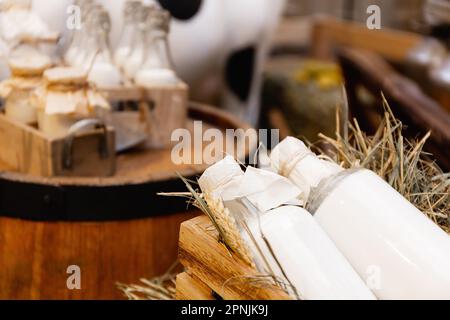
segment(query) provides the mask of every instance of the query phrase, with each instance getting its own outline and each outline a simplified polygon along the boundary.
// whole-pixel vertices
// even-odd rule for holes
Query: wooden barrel
[[[137,283],[140,278],[150,278],[164,273],[177,259],[178,237],[180,223],[195,216],[199,212],[187,208],[186,199],[158,196],[159,192],[187,191],[177,173],[189,178],[196,178],[208,165],[175,165],[171,160],[171,150],[151,150],[137,149],[118,156],[116,176],[106,178],[40,178],[12,172],[0,164],[0,224],[0,299],[117,299],[123,297],[115,283]],[[202,120],[204,130],[209,127],[223,129],[250,129],[248,125],[219,110],[204,105],[190,104],[187,128],[193,128],[194,120]],[[67,282],[76,284],[70,276],[79,275],[81,289],[70,287]],[[256,141],[248,145],[247,154],[256,148]],[[79,273],[70,269],[73,265],[79,267]]]

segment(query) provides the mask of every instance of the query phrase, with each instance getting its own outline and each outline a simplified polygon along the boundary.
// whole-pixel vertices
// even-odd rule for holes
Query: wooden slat
[[[383,59],[375,53],[365,50],[342,48],[339,52],[340,61],[343,68],[349,94],[350,106],[354,115],[364,124],[365,117],[363,108],[358,108],[356,89],[362,85],[372,93],[377,99],[382,91],[395,114],[407,127],[408,138],[414,139],[419,135],[423,136],[430,130],[432,135],[426,145],[426,149],[435,155],[444,169],[450,168],[450,114],[436,102],[425,94],[415,82],[399,74]],[[362,127],[367,132],[374,131],[376,125],[371,128],[369,124]],[[379,113],[383,112],[381,100],[379,106]]]
[[[218,242],[218,235],[209,220],[206,216],[201,216],[185,222],[181,225],[179,245],[179,258],[181,262],[187,269],[189,273],[194,275],[201,280],[225,300],[282,300],[289,299],[288,295],[277,287],[267,284],[263,287],[252,284],[250,277],[258,276],[257,271],[229,252],[223,245]]]
[[[140,107],[142,118],[145,123],[148,136],[147,146],[154,148],[163,148],[171,145],[171,136],[173,131],[180,128],[184,128],[187,117],[188,110],[189,92],[188,86],[184,83],[174,85],[160,85],[149,88],[144,88],[131,85],[122,87],[117,87],[101,88],[100,90],[107,98],[110,102],[125,101],[132,101],[141,102]]]
[[[334,55],[334,50],[336,46],[348,46],[373,51],[393,62],[403,62],[407,57],[411,49],[417,46],[423,41],[423,37],[413,33],[386,29],[376,30],[371,30],[362,24],[341,21],[330,17],[322,17],[315,20],[312,33],[313,47],[312,52],[315,57],[325,59],[331,59]]]
[[[268,117],[271,127],[278,129],[279,129],[279,136],[280,140],[282,140],[289,136],[293,136],[293,132],[289,126],[289,125],[285,117],[280,109],[276,108],[272,108],[268,113]]]
[[[188,92],[188,87],[185,85],[179,85],[175,87],[161,87],[146,91],[145,101],[147,104],[147,108],[144,108],[144,118],[147,124],[148,142],[148,146],[155,148],[163,148],[171,145],[171,134],[177,129],[184,128],[187,116]]]
[[[0,161],[8,165],[13,170],[37,175],[48,176],[52,175],[51,156],[51,144],[41,132],[18,122],[10,119],[0,113]]]
[[[192,276],[185,272],[178,274],[177,276],[176,281],[176,300],[215,300],[212,289],[211,289],[204,283],[200,280],[194,276]]]
[[[141,277],[150,279],[165,273],[177,258],[178,239],[180,223],[197,215],[196,210],[146,219],[100,222],[40,222],[0,217],[0,299],[125,299],[122,292],[117,288],[116,283],[137,283]],[[66,281],[70,275],[66,272],[69,265],[78,265],[81,270],[81,290],[71,290],[67,288]]]
[[[0,113],[0,161],[5,164],[12,170],[36,176],[48,177],[59,176],[110,176],[114,174],[115,166],[115,143],[114,139],[115,133],[112,128],[108,129],[106,140],[107,141],[108,157],[102,158],[99,153],[99,146],[100,136],[104,134],[102,130],[94,130],[90,132],[82,134],[74,138],[73,145],[73,167],[69,169],[65,169],[62,164],[64,145],[64,139],[51,139],[46,136],[40,131],[30,126],[22,124],[9,118]]]
[[[73,164],[72,168],[64,168],[62,161],[64,152],[64,139],[51,140],[51,158],[52,171],[54,176],[83,176],[92,177],[96,176],[103,177],[114,176],[116,164],[115,143],[115,132],[112,128],[108,128],[105,138],[103,130],[94,130],[81,134],[73,139],[72,158]],[[106,138],[106,146],[107,154],[103,157],[99,152],[101,140]]]

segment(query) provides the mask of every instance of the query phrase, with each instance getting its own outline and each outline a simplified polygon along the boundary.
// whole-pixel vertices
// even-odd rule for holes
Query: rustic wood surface
[[[282,300],[289,299],[288,295],[277,287],[269,284],[259,285],[253,285],[249,277],[258,276],[258,272],[235,255],[232,255],[223,245],[218,242],[218,234],[209,220],[206,216],[200,216],[191,220],[185,222],[181,225],[179,245],[179,257],[180,261],[187,270],[188,273],[193,275],[200,279],[211,289],[225,300]]]
[[[320,17],[315,20],[312,30],[312,53],[315,57],[323,59],[332,59],[335,55],[335,50],[337,46],[346,46],[373,51],[393,62],[404,62],[411,49],[417,46],[423,41],[423,37],[414,33],[386,29],[376,30],[370,30],[365,25],[357,23],[341,21],[330,17]]]
[[[0,161],[4,162],[8,168],[20,172],[31,175],[48,177],[57,176],[110,176],[114,174],[115,164],[114,130],[109,128],[106,138],[106,146],[108,153],[108,157],[102,158],[99,153],[99,143],[104,133],[100,130],[95,130],[78,135],[74,138],[72,151],[73,159],[73,166],[69,169],[63,167],[62,162],[65,142],[64,139],[51,139],[38,130],[30,126],[22,124],[9,118],[0,113],[0,148],[2,151],[0,154]]]
[[[180,223],[195,216],[195,211],[148,219],[116,222],[82,223],[60,222],[51,223],[37,222],[6,218],[0,218],[0,299],[123,299],[122,293],[115,286],[116,282],[127,283],[136,283],[141,278],[151,278],[163,274],[176,261],[178,232]],[[66,283],[69,276],[66,272],[69,265],[78,265],[81,269],[81,290],[68,290]]]
[[[184,272],[177,275],[176,282],[176,300],[215,300],[212,290],[204,283],[196,277],[185,272]]]
[[[436,84],[432,89],[431,92],[432,97],[442,106],[450,113],[450,86],[444,86]]]

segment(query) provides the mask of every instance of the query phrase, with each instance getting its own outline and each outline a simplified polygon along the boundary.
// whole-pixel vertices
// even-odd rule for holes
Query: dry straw
[[[178,266],[178,261],[163,275],[150,280],[146,279],[140,279],[141,284],[133,284],[129,285],[120,283],[117,284],[118,289],[122,291],[125,296],[126,297],[131,300],[173,300],[176,298],[175,279],[177,274],[175,271]]]

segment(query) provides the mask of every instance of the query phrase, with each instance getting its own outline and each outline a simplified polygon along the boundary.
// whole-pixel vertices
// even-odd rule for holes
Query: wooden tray
[[[99,129],[81,133],[71,138],[50,138],[32,126],[25,125],[11,119],[0,113],[0,156],[0,160],[13,170],[27,174],[46,177],[59,176],[110,176],[114,174],[115,166],[115,132],[113,128]]]
[[[180,229],[179,252],[179,259],[187,271],[177,276],[177,298],[191,300],[203,299],[207,300],[219,297],[226,300],[285,300],[290,299],[288,295],[278,287],[269,285],[261,286],[254,285],[249,281],[248,276],[257,276],[258,272],[237,257],[231,254],[218,240],[218,234],[213,225],[206,216],[200,216],[182,224]]]
[[[148,136],[147,145],[153,148],[163,148],[171,145],[171,135],[174,130],[179,128],[183,128],[186,122],[188,109],[189,91],[187,84],[181,82],[180,84],[170,86],[166,85],[162,85],[144,89],[139,87],[131,86],[104,88],[100,90],[110,102],[125,101],[133,101],[140,102],[140,109],[142,112],[142,118],[146,125],[146,131]]]

